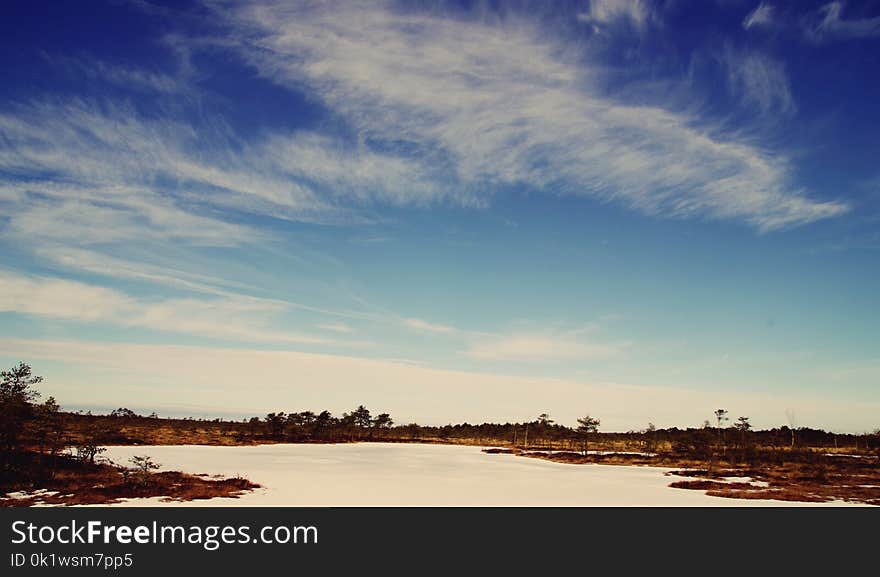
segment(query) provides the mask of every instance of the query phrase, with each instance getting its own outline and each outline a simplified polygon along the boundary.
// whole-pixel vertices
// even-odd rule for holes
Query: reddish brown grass
[[[235,498],[260,486],[242,478],[223,478],[215,479],[173,471],[154,473],[143,483],[130,479],[126,479],[118,469],[109,465],[65,462],[52,478],[31,484],[32,489],[38,488],[55,494],[31,494],[18,498],[0,498],[0,507],[22,507],[37,504],[64,505],[89,505],[118,503],[123,499],[157,497],[162,497],[164,501],[186,501],[225,497]],[[13,487],[5,487],[0,495],[10,491]],[[18,485],[17,490],[28,490],[26,486]]]
[[[510,453],[520,456],[573,464],[595,463],[602,464],[654,466],[681,468],[670,472],[672,475],[697,479],[673,481],[669,487],[680,489],[701,490],[712,496],[742,499],[765,499],[806,502],[847,501],[880,506],[880,458],[868,455],[863,458],[848,458],[807,451],[786,455],[789,460],[781,462],[775,459],[757,459],[754,463],[746,464],[717,459],[709,462],[684,455],[665,453],[652,457],[619,453],[606,455],[565,452],[553,453],[504,449],[487,449],[487,453]],[[727,477],[748,477],[763,484],[725,481]]]

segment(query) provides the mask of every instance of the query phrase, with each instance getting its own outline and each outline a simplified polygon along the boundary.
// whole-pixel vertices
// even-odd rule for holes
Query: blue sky
[[[0,358],[6,366],[24,359],[48,378],[44,389],[69,408],[129,407],[166,414],[237,416],[320,407],[340,412],[360,403],[421,423],[530,419],[543,411],[569,425],[585,412],[600,416],[605,431],[700,424],[722,406],[764,428],[788,423],[859,432],[879,427],[880,342],[876,296],[880,291],[880,174],[876,126],[880,126],[880,2],[606,1],[556,3],[234,2],[161,3],[138,1],[56,5],[11,1],[0,24],[0,255]]]

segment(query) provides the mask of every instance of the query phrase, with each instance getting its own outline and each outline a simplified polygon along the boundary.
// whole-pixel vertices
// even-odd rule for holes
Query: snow
[[[21,491],[6,493],[5,496],[0,496],[0,499],[22,499],[36,497],[41,498],[51,496],[58,494],[56,491],[51,491],[43,489],[39,489],[31,492]]]
[[[870,457],[870,455],[855,454],[841,453],[826,453],[822,456],[831,457],[841,457],[852,458],[865,459]]]
[[[601,455],[605,456],[610,455],[620,455],[635,456],[654,457],[658,455],[656,453],[625,451],[588,450],[586,454],[593,455]],[[547,453],[551,454],[564,453],[571,453],[582,454],[584,451],[572,450],[530,450],[525,452],[529,454],[534,454]]]
[[[129,500],[119,504],[132,506],[519,506],[768,506],[849,505],[842,502],[813,504],[763,500],[740,500],[706,496],[702,491],[669,488],[668,484],[680,478],[666,475],[669,469],[656,467],[558,463],[506,454],[485,454],[480,447],[465,446],[381,443],[353,443],[349,444],[284,444],[231,447],[193,446],[110,446],[104,456],[123,464],[133,455],[148,455],[162,465],[162,470],[178,470],[194,474],[218,474],[244,477],[264,487],[237,498],[222,498],[200,501],[164,503],[158,498]]]
[[[706,478],[706,477],[694,479],[694,480],[707,481],[724,484],[739,483],[748,484],[756,488],[769,488],[770,486],[769,482],[756,480],[751,477],[745,476],[723,476],[725,477]]]

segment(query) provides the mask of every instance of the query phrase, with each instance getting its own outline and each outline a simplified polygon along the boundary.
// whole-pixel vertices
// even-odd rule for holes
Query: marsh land
[[[63,412],[51,397],[39,404],[34,386],[41,381],[23,364],[3,374],[0,408],[3,416],[0,449],[0,506],[183,503],[294,505],[603,505],[880,504],[880,434],[837,434],[805,427],[753,430],[746,416],[727,427],[725,410],[716,410],[717,426],[659,429],[650,424],[640,431],[600,432],[600,419],[585,415],[574,428],[555,423],[545,414],[530,422],[425,426],[417,424],[396,425],[388,413],[373,414],[362,405],[337,417],[327,411],[277,412],[241,420],[160,418],[120,408],[103,415]]]

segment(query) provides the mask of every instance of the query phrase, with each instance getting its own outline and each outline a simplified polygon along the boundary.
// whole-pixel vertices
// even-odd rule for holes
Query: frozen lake
[[[601,465],[572,465],[504,454],[486,455],[479,447],[464,446],[375,443],[347,444],[284,444],[232,447],[192,446],[110,446],[104,456],[123,464],[133,455],[149,455],[167,470],[246,477],[264,487],[237,499],[226,498],[182,503],[161,503],[158,498],[130,500],[125,505],[220,506],[760,506],[809,505],[805,503],[727,499],[707,496],[702,491],[674,489],[667,485],[677,478],[665,475],[666,468]]]

